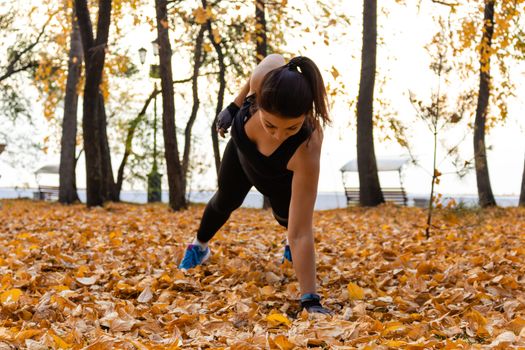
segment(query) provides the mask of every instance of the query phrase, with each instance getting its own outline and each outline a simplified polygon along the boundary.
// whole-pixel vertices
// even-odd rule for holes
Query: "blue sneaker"
[[[182,270],[187,270],[203,263],[211,256],[211,252],[208,246],[204,251],[198,245],[189,244],[185,252],[184,256],[178,268]]]
[[[282,262],[280,263],[284,263],[285,260],[288,260],[291,264],[292,262],[292,257],[291,250],[289,245],[285,245],[284,253],[283,255]]]

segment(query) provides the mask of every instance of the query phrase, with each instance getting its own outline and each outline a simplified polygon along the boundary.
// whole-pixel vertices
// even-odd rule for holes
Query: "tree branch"
[[[1,76],[0,77],[0,82],[19,72],[29,70],[27,69],[33,68],[38,66],[38,62],[34,61],[32,61],[26,64],[26,65],[16,69],[14,69],[11,67],[8,69],[6,73]]]
[[[50,16],[50,17],[46,22],[37,36],[34,42],[28,45],[27,47],[20,51],[15,52],[12,59],[10,61],[7,66],[6,71],[1,77],[0,75],[0,81],[2,81],[14,74],[28,69],[34,67],[38,65],[37,61],[32,61],[28,63],[24,66],[17,68],[14,67],[22,60],[23,56],[32,50],[40,41],[50,20],[54,16]]]
[[[192,85],[193,105],[191,113],[185,129],[185,142],[183,154],[183,169],[184,177],[186,178],[188,171],[190,160],[191,134],[192,128],[195,121],[200,103],[198,93],[198,80],[199,72],[202,62],[202,46],[206,29],[206,25],[201,25],[199,32],[196,39],[194,54],[194,67],[192,79]]]
[[[97,35],[95,41],[95,46],[101,46],[106,47],[108,42],[110,24],[111,20],[112,0],[99,0],[99,9],[97,25]]]
[[[459,3],[451,3],[446,1],[440,0],[430,0],[434,3],[446,6],[452,7],[459,6]]]
[[[84,52],[87,53],[89,49],[93,46],[94,38],[92,24],[89,13],[89,11],[86,0],[75,0],[75,6],[76,14],[80,30]]]

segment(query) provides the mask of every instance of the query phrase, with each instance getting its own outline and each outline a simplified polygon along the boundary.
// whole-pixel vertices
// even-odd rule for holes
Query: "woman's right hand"
[[[233,119],[239,110],[240,108],[233,102],[217,115],[216,131],[224,138],[230,127],[232,123]]]

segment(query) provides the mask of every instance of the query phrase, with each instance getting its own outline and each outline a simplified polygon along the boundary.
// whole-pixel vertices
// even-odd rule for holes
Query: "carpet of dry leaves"
[[[281,265],[284,231],[273,220],[270,212],[252,209],[238,209],[210,244],[213,255],[209,263],[185,274],[176,269],[184,249],[196,231],[203,206],[193,206],[185,212],[173,213],[164,205],[109,204],[103,208],[88,209],[81,205],[68,206],[24,200],[2,200],[0,205],[0,349],[173,349],[186,348],[241,349],[291,349],[295,348],[358,349],[525,349],[525,210],[516,208],[477,210],[439,210],[436,215],[434,233],[429,240],[424,238],[425,212],[417,208],[400,208],[390,205],[372,209],[356,208],[316,212],[315,224],[319,289],[325,305],[335,312],[334,316],[312,316],[298,309],[298,285],[290,264]]]

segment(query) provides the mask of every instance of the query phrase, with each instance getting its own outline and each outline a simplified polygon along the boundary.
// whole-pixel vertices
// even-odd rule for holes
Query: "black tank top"
[[[285,139],[282,143],[271,155],[267,156],[259,152],[255,143],[250,140],[247,135],[244,127],[249,118],[256,112],[255,99],[255,93],[245,98],[243,104],[233,120],[231,133],[234,142],[237,147],[240,162],[246,174],[258,189],[264,194],[264,188],[271,185],[275,191],[274,186],[280,185],[289,187],[293,176],[293,172],[287,169],[287,164],[296,151],[299,146],[310,136],[311,132],[305,122],[297,133]]]

